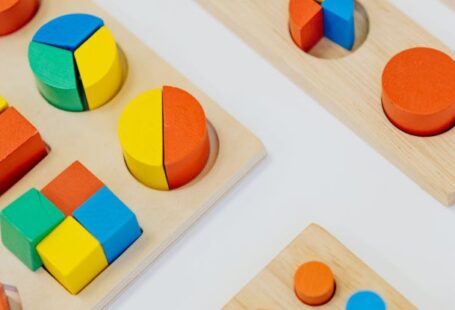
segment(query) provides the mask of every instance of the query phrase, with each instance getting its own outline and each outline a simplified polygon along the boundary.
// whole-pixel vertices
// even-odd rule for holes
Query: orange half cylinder
[[[382,102],[385,113],[393,124],[400,129],[413,135],[426,136],[440,134],[453,126],[455,122],[455,61],[445,53],[431,48],[419,47],[406,50],[399,53],[388,62],[384,69],[382,77]]]
[[[164,85],[163,90],[163,111],[164,133],[164,163],[169,189],[175,189],[189,182],[199,174],[207,163],[209,156],[210,148],[205,114],[200,104],[192,95],[181,89]]]
[[[323,22],[323,11],[321,6],[314,0],[290,0],[289,5],[289,27],[291,35],[296,45],[306,52],[307,52],[318,43],[320,39],[324,37]]]
[[[39,0],[0,0],[0,35],[5,35],[14,32],[26,24],[35,14],[39,6]]]

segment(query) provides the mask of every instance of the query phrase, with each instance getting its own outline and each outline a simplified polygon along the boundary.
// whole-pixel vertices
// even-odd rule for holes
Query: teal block
[[[58,208],[36,189],[32,188],[7,206],[0,214],[1,235],[3,244],[19,259],[29,268],[33,271],[41,267],[42,262],[36,250],[37,244],[43,239],[64,219],[64,215]]]
[[[355,30],[354,13],[355,5],[354,0],[324,0],[322,4],[324,28],[324,34],[327,38],[346,49],[351,50],[355,41]]]
[[[50,103],[60,109],[69,111],[80,112],[85,110],[85,94],[78,78],[77,67],[76,67],[72,52],[62,49],[34,42],[30,42],[28,56],[30,66],[34,74],[38,88],[43,97]]]

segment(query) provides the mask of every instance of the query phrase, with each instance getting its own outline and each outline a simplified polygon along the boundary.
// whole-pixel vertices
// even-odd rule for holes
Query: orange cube
[[[79,207],[102,187],[105,185],[85,167],[78,160],[72,164],[46,186],[41,191],[45,196],[67,216],[72,215],[73,211]]]

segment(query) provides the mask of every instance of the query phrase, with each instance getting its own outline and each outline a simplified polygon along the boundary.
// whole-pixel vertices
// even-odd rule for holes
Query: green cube
[[[38,190],[32,188],[6,207],[0,214],[0,218],[2,241],[6,248],[7,248],[29,268],[33,271],[41,267],[42,262],[36,250],[37,244],[49,234],[64,218],[64,214]]]

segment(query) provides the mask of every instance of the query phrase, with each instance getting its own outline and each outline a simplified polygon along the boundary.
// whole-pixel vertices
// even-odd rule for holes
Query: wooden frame
[[[91,283],[79,295],[71,296],[44,268],[33,273],[0,244],[0,281],[17,286],[25,309],[39,306],[44,309],[83,309],[103,307],[148,266],[244,175],[265,156],[265,149],[257,138],[152,51],[114,19],[99,8],[91,1],[48,0],[42,2],[38,13],[28,25],[12,35],[0,38],[0,57],[2,61],[2,71],[0,77],[0,93],[36,126],[51,149],[51,153],[20,181],[0,198],[1,209],[31,187],[41,188],[75,160],[79,160],[97,176],[136,213],[144,233],[126,252]],[[126,104],[141,92],[165,85],[178,86],[188,91],[198,98],[205,110],[211,129],[211,159],[202,174],[188,185],[173,191],[163,192],[147,188],[135,180],[129,173],[123,161],[121,148],[117,136],[117,127],[119,116]],[[128,72],[123,87],[111,102],[96,110],[80,113],[61,111],[46,103],[37,90],[27,59],[27,47],[35,31],[46,21],[60,15],[73,12],[88,12],[101,17],[113,33],[128,62]]]
[[[198,0],[198,2],[221,20],[285,74],[296,84],[311,95],[325,107],[423,188],[445,205],[452,205],[455,201],[455,129],[436,136],[423,138],[409,135],[399,130],[390,123],[382,110],[381,99],[381,80],[382,70],[389,59],[398,52],[411,47],[420,46],[427,46],[439,49],[449,54],[454,55],[447,47],[407,17],[387,1],[358,0],[356,6],[368,14],[369,32],[365,42],[355,51],[345,57],[330,60],[314,57],[301,51],[293,42],[288,31],[288,0]],[[320,54],[327,45],[323,42],[314,54]]]
[[[387,304],[388,309],[418,309],[399,293],[351,252],[342,244],[320,226],[313,224],[308,227],[293,241],[267,266],[236,295],[223,309],[229,310],[240,309],[316,309],[302,303],[296,296],[294,292],[294,274],[300,265],[305,262],[315,260],[320,261],[328,265],[334,274],[336,283],[336,291],[331,300],[326,304],[316,307],[318,309],[345,309],[346,302],[353,293],[359,290],[372,290],[380,294]]]

